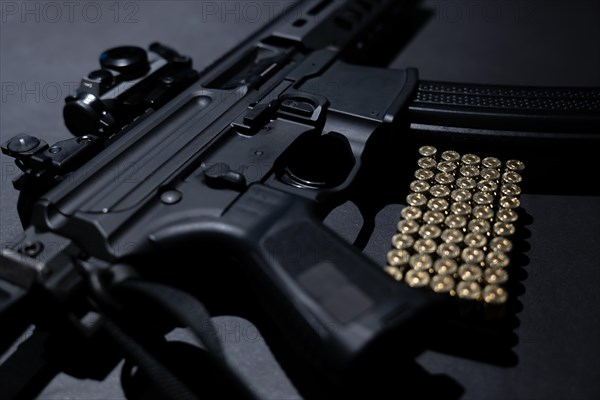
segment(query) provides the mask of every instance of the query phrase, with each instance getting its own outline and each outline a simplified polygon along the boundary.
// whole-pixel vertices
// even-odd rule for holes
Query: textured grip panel
[[[410,108],[411,122],[460,127],[525,131],[568,132],[592,132],[600,127],[600,88],[518,87],[467,84],[421,81]]]

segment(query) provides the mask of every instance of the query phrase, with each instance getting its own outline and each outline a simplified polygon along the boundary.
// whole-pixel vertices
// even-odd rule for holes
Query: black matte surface
[[[258,2],[225,1],[219,2],[163,1],[131,2],[92,2],[84,15],[84,2],[77,3],[72,16],[59,2],[62,14],[60,18],[42,2],[31,2],[32,13],[21,14],[23,3],[3,1],[0,18],[0,80],[2,85],[0,111],[0,141],[22,132],[36,134],[50,142],[69,137],[61,119],[62,100],[74,87],[83,74],[96,68],[99,52],[112,46],[128,44],[144,46],[155,40],[162,41],[191,56],[199,68],[207,65],[267,20],[273,10],[281,10],[287,2],[263,2],[259,16],[250,5]],[[464,399],[485,398],[597,398],[600,394],[600,290],[599,246],[600,240],[600,198],[591,196],[526,194],[522,198],[524,208],[531,216],[527,276],[523,283],[525,291],[519,298],[524,308],[518,314],[516,365],[501,367],[428,351],[418,361],[429,371],[448,375],[464,387]],[[600,86],[600,4],[596,1],[538,1],[430,1],[425,4],[433,13],[429,21],[392,64],[397,67],[418,67],[422,79],[482,83],[531,85]],[[266,398],[288,398],[296,395],[275,368],[262,341],[255,342],[243,336],[224,337],[228,351]],[[39,397],[46,399],[73,398],[120,398],[117,374],[104,382],[82,381],[63,375],[53,381]],[[9,183],[17,174],[11,159],[1,155],[0,242],[5,242],[20,231],[16,208],[17,193]],[[401,205],[392,205],[379,214],[375,232],[365,251],[382,264]],[[354,238],[361,220],[354,207],[348,206],[336,211],[328,221],[347,238]],[[8,3],[17,6],[17,15],[7,15]],[[398,390],[400,397],[404,383],[399,378]],[[228,332],[245,332],[240,326]],[[593,170],[590,174],[590,184],[595,184]],[[100,17],[95,16],[94,9],[102,11]]]

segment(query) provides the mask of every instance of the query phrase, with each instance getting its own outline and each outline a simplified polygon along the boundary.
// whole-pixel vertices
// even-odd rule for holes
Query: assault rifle
[[[488,86],[420,81],[415,69],[393,70],[383,68],[389,54],[385,46],[414,2],[375,0],[298,2],[294,21],[279,17],[198,74],[188,58],[157,42],[148,49],[120,47],[101,53],[101,67],[84,78],[76,95],[66,100],[64,121],[75,137],[52,145],[30,135],[19,135],[2,145],[2,151],[15,159],[23,174],[14,184],[21,192],[18,208],[25,232],[0,251],[0,316],[18,334],[24,323],[34,322],[87,340],[108,334],[130,361],[158,385],[167,397],[195,396],[197,389],[151,351],[158,337],[175,325],[188,326],[199,336],[218,370],[230,376],[239,392],[250,395],[225,363],[200,298],[212,313],[229,312],[246,313],[282,335],[282,345],[334,387],[352,388],[359,377],[392,352],[402,350],[401,358],[411,359],[441,306],[439,297],[399,285],[356,249],[324,227],[321,221],[336,206],[351,200],[368,215],[397,195],[381,190],[381,182],[394,182],[407,160],[397,160],[397,150],[428,142],[468,142],[473,149],[491,145],[525,161],[531,149],[552,149],[598,142],[598,88],[541,88]],[[224,281],[240,290],[233,300],[225,297],[219,287]],[[536,185],[544,186],[543,175],[533,168]],[[509,141],[517,136],[521,147],[514,149]],[[399,350],[397,343],[413,343]],[[253,304],[238,304],[249,297]],[[12,336],[1,338],[6,345]]]

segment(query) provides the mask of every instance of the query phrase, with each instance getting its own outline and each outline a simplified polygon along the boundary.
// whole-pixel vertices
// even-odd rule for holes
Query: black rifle
[[[72,324],[86,331],[81,319],[90,308],[102,314],[108,328],[134,330],[123,318],[126,292],[156,292],[134,280],[157,282],[197,294],[205,301],[221,302],[216,282],[243,279],[257,296],[262,311],[281,328],[304,359],[333,381],[347,381],[381,351],[388,352],[387,342],[420,335],[434,299],[396,284],[355,250],[323,227],[320,221],[334,207],[348,200],[365,205],[365,192],[375,196],[372,178],[389,179],[389,149],[412,144],[398,137],[410,129],[441,141],[456,135],[473,138],[472,146],[484,146],[491,139],[500,144],[512,132],[527,132],[518,153],[554,142],[565,143],[565,132],[581,143],[597,141],[599,89],[513,88],[419,82],[416,70],[397,71],[364,65],[366,61],[383,64],[377,54],[390,26],[412,5],[387,1],[300,2],[302,20],[278,19],[196,76],[187,59],[160,45],[150,48],[167,64],[137,63],[134,55],[116,56],[136,67],[103,64],[103,71],[116,74],[87,77],[100,85],[93,102],[83,82],[79,98],[70,99],[64,113],[68,127],[79,137],[51,146],[31,136],[19,136],[4,144],[3,151],[16,158],[25,175],[15,183],[21,191],[19,212],[27,232],[2,250],[3,315],[7,318],[40,297],[49,300],[44,309],[62,310]],[[187,263],[199,253],[218,264],[198,271]],[[111,93],[121,80],[137,82],[130,91]],[[186,313],[176,318],[186,325],[194,324]],[[377,203],[390,200],[382,194]]]

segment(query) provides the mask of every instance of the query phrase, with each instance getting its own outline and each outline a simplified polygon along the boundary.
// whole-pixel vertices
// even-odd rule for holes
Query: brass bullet
[[[387,256],[387,260],[389,265],[397,267],[408,264],[410,256],[409,251],[396,249],[388,251]]]
[[[507,196],[502,196],[501,198],[500,196],[499,204],[501,208],[511,209],[515,209],[519,207],[520,207],[520,201],[517,197]]]
[[[445,185],[449,185],[453,183],[455,180],[454,176],[452,174],[444,172],[440,172],[435,175],[435,176],[434,180],[439,184]]]
[[[462,156],[461,160],[464,165],[475,165],[479,164],[481,160],[480,157],[474,154],[466,154]]]
[[[449,150],[450,151],[446,151],[442,152],[441,157],[444,161],[455,162],[459,160],[460,160],[460,155],[459,153],[455,151]]]
[[[477,183],[477,189],[482,192],[495,192],[498,188],[498,184],[493,181],[489,180],[482,180]]]
[[[487,238],[485,234],[472,232],[465,235],[464,242],[467,247],[472,247],[481,248],[485,247],[485,246],[487,242]]]
[[[416,252],[420,254],[431,254],[435,252],[437,247],[437,246],[436,242],[432,239],[426,239],[423,238],[416,240],[413,247]]]
[[[443,243],[439,245],[437,249],[437,253],[440,257],[450,259],[458,258],[460,256],[461,250],[460,252],[460,248],[457,244],[451,243]]]
[[[502,222],[496,222],[493,227],[493,230],[496,236],[510,236],[514,234],[515,232],[515,227],[512,223]]]
[[[438,259],[434,262],[434,269],[437,274],[442,275],[451,275],[456,272],[458,267],[456,261],[452,259],[448,258],[444,258]]]
[[[402,209],[401,214],[402,217],[407,220],[418,220],[422,215],[422,211],[418,207],[410,206],[409,206]]]
[[[509,183],[506,183],[502,185],[500,189],[502,194],[506,196],[517,196],[521,194],[521,189],[517,185]]]
[[[506,163],[507,170],[508,169],[515,171],[520,171],[524,169],[525,169],[525,164],[522,162],[518,160],[508,160]]]
[[[457,202],[467,202],[471,199],[472,195],[471,192],[465,189],[454,189],[456,190],[452,191],[450,196],[452,200],[456,201]]]
[[[418,230],[420,226],[416,221],[412,220],[400,220],[397,225],[397,229],[400,233],[407,234],[412,234],[417,233]]]
[[[507,183],[509,183],[516,184],[521,182],[522,178],[520,174],[514,171],[506,171],[502,176],[502,180]]]
[[[462,202],[454,202],[456,203],[452,203],[450,207],[450,211],[454,214],[467,217],[471,212],[472,211],[471,207],[468,203]]]
[[[488,205],[478,205],[472,208],[472,214],[475,219],[482,219],[486,220],[490,219],[494,216],[494,212],[492,208]]]
[[[411,248],[414,244],[414,239],[411,235],[402,233],[397,233],[399,234],[395,234],[392,238],[392,245],[397,249],[401,249],[406,250]]]
[[[465,165],[460,168],[460,174],[464,177],[474,178],[479,176],[479,170],[477,167],[469,165]]]
[[[465,177],[464,176],[457,179],[456,180],[456,186],[461,189],[471,190],[475,188],[476,186],[476,182],[473,178]]]
[[[409,286],[414,287],[423,287],[428,285],[430,280],[430,275],[425,271],[417,271],[412,269],[406,272],[405,281]]]
[[[485,180],[489,180],[494,181],[498,180],[501,176],[499,171],[497,169],[491,168],[483,168],[480,173],[481,178]]]
[[[491,227],[489,222],[485,220],[481,219],[474,219],[468,222],[468,228],[469,232],[486,234],[490,231]]]
[[[436,211],[426,211],[423,215],[423,222],[427,224],[441,224],[444,220],[445,216],[442,212]]]
[[[409,264],[414,271],[427,271],[432,268],[433,262],[431,256],[427,254],[415,254],[410,257]]]
[[[471,263],[467,263],[461,265],[458,269],[458,274],[461,280],[466,282],[470,282],[477,281],[482,278],[482,272],[481,268],[477,265]]]
[[[433,169],[436,167],[437,163],[435,159],[430,157],[422,157],[417,161],[417,165],[421,168],[426,169]]]
[[[399,268],[394,266],[386,266],[384,270],[397,281],[401,281],[403,278],[403,273],[402,269]]]
[[[491,304],[505,304],[508,298],[508,295],[505,289],[499,286],[495,285],[489,285],[484,288],[483,295],[483,299],[486,303]]]
[[[424,193],[429,191],[430,185],[430,184],[423,180],[416,180],[410,183],[410,190],[416,193]]]
[[[481,295],[481,289],[480,285],[476,282],[459,282],[456,288],[457,296],[463,299],[467,299],[471,300],[478,299]]]
[[[438,238],[441,234],[441,232],[442,232],[440,227],[434,224],[427,224],[422,226],[419,230],[419,234],[422,238],[427,239],[434,239]]]
[[[432,196],[438,198],[445,198],[449,196],[451,191],[450,190],[447,186],[441,185],[435,185],[431,187],[429,191]]]
[[[490,242],[490,249],[493,251],[508,253],[512,250],[512,243],[510,239],[503,237],[494,237]]]
[[[450,243],[457,244],[461,243],[463,241],[464,237],[463,233],[458,229],[447,229],[443,231],[441,235],[441,239],[446,243]]]
[[[455,283],[454,279],[448,275],[435,275],[431,280],[430,286],[433,291],[439,293],[448,293],[454,289]]]
[[[430,210],[435,211],[444,211],[448,209],[449,203],[445,199],[437,198],[432,198],[434,199],[430,199],[427,203],[427,206]]]
[[[478,192],[474,193],[472,198],[473,202],[474,202],[479,205],[485,205],[492,204],[494,198],[493,194],[492,194],[488,192]]]
[[[504,268],[509,265],[509,257],[505,253],[501,252],[493,251],[488,253],[485,258],[485,262],[488,267],[492,269]]]
[[[451,229],[460,229],[466,226],[467,222],[467,218],[463,216],[454,214],[451,214],[446,217],[444,222],[447,227]]]
[[[484,280],[489,284],[497,284],[497,285],[505,283],[508,281],[508,274],[505,269],[499,268],[501,269],[493,269],[487,268],[484,272]]]
[[[421,156],[426,157],[432,157],[437,153],[437,149],[435,147],[431,146],[421,146],[418,151]]]
[[[442,161],[437,164],[437,168],[440,172],[449,173],[454,172],[452,171],[456,170],[457,166],[454,162],[448,161]]]
[[[406,200],[407,204],[414,207],[417,207],[425,205],[427,201],[427,197],[424,194],[420,193],[411,193],[407,196]]]
[[[434,177],[434,173],[430,170],[421,168],[416,170],[414,175],[417,179],[425,181],[429,181],[430,180]]]
[[[487,168],[492,168],[496,169],[500,168],[502,164],[500,160],[494,157],[487,157],[482,160],[482,165]]]
[[[469,247],[462,249],[461,258],[467,263],[477,264],[480,263],[484,260],[485,254],[483,250],[479,248]]]
[[[516,211],[512,209],[500,209],[496,214],[497,220],[503,222],[510,222],[508,223],[516,222],[518,218],[518,215]]]

